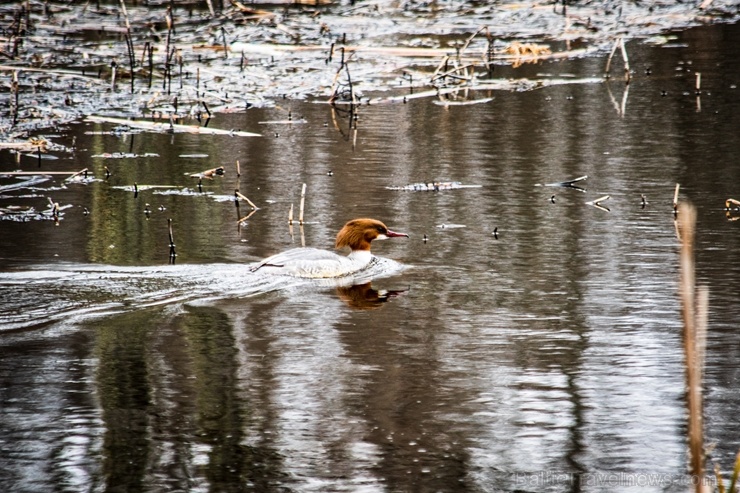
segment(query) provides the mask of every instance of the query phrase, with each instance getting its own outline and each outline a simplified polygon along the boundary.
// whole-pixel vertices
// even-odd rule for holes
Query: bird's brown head
[[[364,218],[358,218],[350,221],[344,225],[337,235],[335,248],[340,248],[348,246],[353,250],[370,250],[370,244],[375,239],[383,239],[393,237],[409,237],[404,233],[399,233],[389,230],[386,225],[379,221],[374,219]]]

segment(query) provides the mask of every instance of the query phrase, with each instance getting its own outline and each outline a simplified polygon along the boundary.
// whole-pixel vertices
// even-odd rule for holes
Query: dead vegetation
[[[722,17],[731,21],[737,14],[729,2],[704,2],[699,6],[654,1],[647,7],[636,3],[578,2],[566,6],[542,0],[505,4],[458,1],[431,4],[382,0],[352,4],[327,0],[271,0],[267,2],[213,1],[135,2],[131,0],[79,3],[23,0],[0,6],[0,134],[5,140],[27,137],[32,131],[90,115],[148,119],[160,114],[174,122],[190,117],[200,123],[221,111],[242,111],[253,105],[269,105],[282,98],[327,97],[334,102],[344,99],[361,103],[361,92],[391,92],[388,102],[411,87],[418,98],[428,88],[449,95],[440,101],[448,105],[467,101],[449,89],[520,90],[539,86],[524,80],[495,78],[495,65],[513,66],[606,51],[618,39],[647,35]]]

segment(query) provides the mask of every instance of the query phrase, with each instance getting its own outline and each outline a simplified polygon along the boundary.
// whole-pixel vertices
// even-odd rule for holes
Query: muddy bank
[[[388,95],[372,102],[405,101],[410,97],[435,96],[452,103],[460,103],[460,89],[529,90],[545,84],[529,67],[555,59],[582,56],[608,56],[618,39],[642,38],[654,43],[670,43],[668,32],[704,23],[737,21],[740,3],[736,0],[684,3],[664,1],[646,2],[568,2],[524,1],[515,3],[379,1],[359,2],[271,2],[263,4],[215,1],[193,2],[90,2],[74,6],[59,2],[18,2],[0,7],[0,23],[3,27],[0,75],[0,137],[4,140],[28,138],[38,130],[92,115],[157,119],[198,124],[220,112],[243,111],[252,106],[276,105],[282,100],[314,97],[327,100],[368,103],[367,93]],[[612,66],[612,72],[622,77],[621,59]]]

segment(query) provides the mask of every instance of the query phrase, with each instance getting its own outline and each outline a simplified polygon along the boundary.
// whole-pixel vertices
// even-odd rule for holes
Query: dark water
[[[728,471],[740,446],[739,411],[740,224],[724,214],[724,200],[740,197],[740,30],[737,25],[692,29],[667,45],[628,44],[635,77],[624,100],[625,84],[570,84],[524,93],[497,92],[478,95],[495,99],[482,105],[444,107],[429,101],[360,107],[355,138],[345,117],[324,104],[284,100],[272,108],[216,117],[213,126],[260,132],[261,138],[141,134],[119,136],[94,134],[112,126],[83,124],[57,130],[55,140],[76,149],[40,163],[43,170],[91,169],[99,182],[65,184],[59,176],[30,188],[2,193],[0,206],[47,207],[47,196],[65,207],[62,220],[0,221],[1,351],[0,483],[14,491],[685,491],[686,441],[682,332],[677,295],[677,242],[671,205],[675,185],[698,207],[697,278],[711,290],[705,388],[707,441],[716,445],[710,457]],[[339,226],[355,216],[375,217],[412,237],[374,244],[375,254],[404,263],[406,270],[382,269],[369,285],[334,286],[251,278],[246,266],[257,259],[301,243],[301,228],[286,225],[290,203],[298,207],[301,185],[307,183],[305,245],[330,248]],[[599,76],[605,60],[595,58],[522,67],[511,76]],[[440,180],[481,187],[435,192],[401,192],[385,187]],[[36,159],[2,153],[2,169],[37,170]],[[203,183],[203,193],[187,174],[222,165],[227,175]],[[586,175],[585,191],[534,186]],[[240,225],[250,209],[228,200],[237,187],[261,208]],[[168,217],[173,219],[178,264],[169,267]],[[107,153],[157,153],[156,157],[106,159],[91,156]],[[584,203],[607,194],[607,212]],[[702,96],[694,96],[695,71],[702,72]],[[307,123],[275,124],[289,114]],[[376,298],[385,290],[399,291],[385,302]],[[140,185],[138,198],[126,188]],[[148,190],[144,185],[176,185]]]

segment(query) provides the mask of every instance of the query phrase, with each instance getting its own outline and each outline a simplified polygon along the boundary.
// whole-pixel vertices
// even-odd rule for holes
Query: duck
[[[351,251],[346,257],[330,251],[309,247],[296,248],[268,257],[250,268],[251,272],[262,271],[270,274],[285,275],[303,278],[336,278],[346,276],[361,271],[373,261],[374,257],[371,252],[371,244],[373,240],[380,240],[397,237],[408,237],[408,234],[392,231],[381,221],[369,218],[358,218],[349,221],[341,228],[336,237],[335,248],[340,249],[348,246]]]

